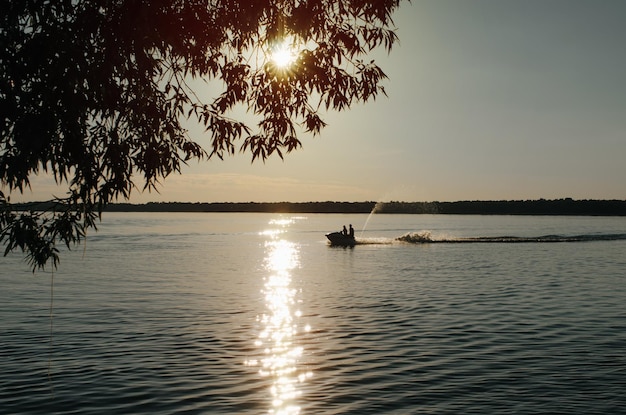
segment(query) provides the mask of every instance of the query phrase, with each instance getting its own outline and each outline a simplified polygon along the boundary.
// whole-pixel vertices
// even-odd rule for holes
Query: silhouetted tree
[[[297,132],[318,134],[325,125],[318,110],[345,110],[356,102],[371,100],[384,91],[380,83],[386,76],[374,62],[360,59],[379,45],[390,51],[396,40],[391,17],[401,0],[20,0],[0,0],[0,181],[9,194],[0,193],[0,239],[6,246],[5,254],[21,248],[34,269],[59,261],[57,241],[70,247],[82,239],[87,228],[94,227],[105,205],[120,198],[127,199],[135,188],[154,190],[162,179],[178,171],[189,159],[203,159],[235,153],[236,147],[251,154],[253,161],[287,153],[301,146]],[[43,171],[68,188],[66,196],[54,198],[46,211],[15,211],[10,201],[9,193],[30,188],[30,178]],[[211,102],[202,102],[188,81],[199,78],[216,81],[223,91]],[[290,67],[281,67],[266,57],[284,41],[300,48]],[[205,148],[190,138],[182,124],[189,116],[204,124],[209,141]],[[238,105],[257,115],[261,122],[254,129],[229,115]]]

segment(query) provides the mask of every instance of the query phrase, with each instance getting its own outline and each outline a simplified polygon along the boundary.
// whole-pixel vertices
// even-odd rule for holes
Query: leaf
[[[56,242],[69,247],[77,244],[111,201],[130,198],[136,190],[158,191],[159,184],[171,174],[180,172],[182,162],[235,154],[236,145],[256,161],[275,155],[280,157],[303,146],[299,134],[320,134],[325,124],[317,112],[320,107],[341,111],[384,92],[385,75],[373,62],[364,66],[363,57],[376,46],[390,50],[397,39],[390,16],[399,6],[400,0],[318,1],[199,1],[153,2],[140,0],[105,1],[3,1],[0,36],[0,181],[10,193],[28,190],[33,176],[46,172],[68,191],[65,199],[52,198],[57,210],[44,208],[25,216],[14,215],[8,197],[0,196],[0,238],[7,250],[22,249],[35,268],[59,262]],[[273,40],[289,37],[303,48],[290,71],[280,70],[267,62],[265,54]],[[259,120],[254,128],[233,117],[239,107],[252,111]],[[191,138],[186,126],[193,121],[205,127],[205,136]]]

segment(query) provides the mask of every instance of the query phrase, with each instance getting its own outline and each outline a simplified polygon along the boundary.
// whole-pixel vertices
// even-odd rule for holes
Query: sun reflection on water
[[[301,312],[294,308],[297,302],[296,295],[298,291],[291,286],[291,271],[299,266],[298,245],[278,237],[284,231],[273,229],[260,233],[271,238],[265,243],[266,255],[266,268],[269,272],[262,291],[266,300],[267,312],[258,318],[263,328],[254,345],[264,352],[261,360],[250,360],[245,363],[250,366],[259,366],[259,374],[272,380],[270,391],[272,402],[269,414],[291,415],[300,414],[300,408],[297,404],[297,398],[302,394],[297,386],[312,376],[312,372],[299,370],[298,365],[304,349],[296,344],[295,339],[298,332],[297,319],[301,316]],[[294,219],[271,220],[270,225],[286,227],[292,223]],[[303,329],[307,331],[311,328],[307,325]]]

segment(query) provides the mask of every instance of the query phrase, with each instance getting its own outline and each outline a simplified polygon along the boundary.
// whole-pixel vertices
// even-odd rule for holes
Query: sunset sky
[[[341,113],[330,112],[323,119],[329,124],[318,137],[302,136],[303,148],[285,157],[251,164],[249,154],[240,153],[223,161],[216,159],[186,167],[183,175],[168,177],[159,194],[136,192],[130,202],[165,201],[209,202],[338,201],[443,201],[487,199],[526,199],[571,197],[575,199],[626,199],[626,0],[414,0],[401,6],[395,17],[400,43],[389,56],[382,50],[373,56],[390,78],[385,84],[388,96]],[[23,199],[38,200],[48,199],[43,178],[33,180],[34,192]],[[208,146],[208,139],[197,126],[189,125],[192,138]]]

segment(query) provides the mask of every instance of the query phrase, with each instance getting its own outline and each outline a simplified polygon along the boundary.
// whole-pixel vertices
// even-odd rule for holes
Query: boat
[[[331,245],[340,246],[354,246],[356,243],[356,239],[345,234],[341,232],[334,232],[326,234],[327,239],[329,240]]]

